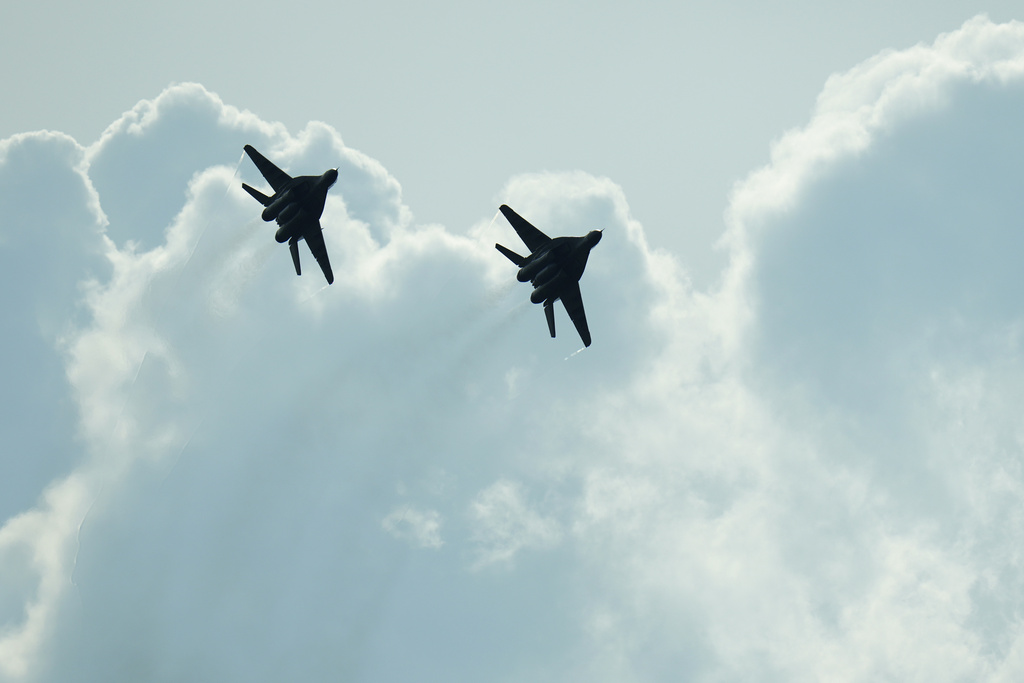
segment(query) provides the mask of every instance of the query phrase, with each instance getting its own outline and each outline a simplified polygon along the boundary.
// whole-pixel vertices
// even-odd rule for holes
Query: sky
[[[863,0],[855,4],[786,0],[772,3],[644,0],[638,3],[531,0],[515,3],[390,0],[363,3],[298,0],[283,13],[279,3],[188,0],[143,7],[116,0],[102,0],[88,5],[25,3],[9,8],[0,31],[0,61],[13,67],[2,76],[5,106],[0,110],[0,138],[41,128],[66,132],[84,145],[93,144],[108,126],[142,99],[153,99],[171,83],[198,82],[231,104],[299,132],[310,120],[329,122],[349,145],[379,160],[403,186],[403,199],[420,223],[439,223],[461,234],[496,206],[497,194],[510,178],[524,172],[582,170],[618,183],[655,246],[670,250],[701,289],[714,286],[727,264],[727,252],[715,246],[725,229],[723,214],[734,185],[769,160],[770,144],[790,129],[805,125],[825,80],[882,51],[926,44],[982,12],[998,23],[1022,18],[1017,0]]]
[[[637,11],[556,3],[542,8],[404,7],[382,28],[377,10],[325,9],[331,21],[275,24],[261,7],[167,8],[162,36],[133,43],[85,9],[62,12],[47,32],[0,29],[32,59],[8,78],[13,105],[0,118],[0,272],[6,296],[0,416],[0,681],[565,681],[1014,681],[1024,673],[1023,440],[1018,408],[1024,395],[1021,200],[1024,25],[992,8],[947,5],[879,20],[882,6],[734,17],[712,10],[700,25],[657,4]],[[496,207],[504,201],[552,236],[604,229],[581,284],[594,344],[585,351],[560,307],[556,340],[494,242],[522,248]],[[337,280],[328,288],[303,250],[307,273],[299,278],[240,182],[266,187],[240,149],[248,142],[295,175],[340,169],[321,222]],[[19,8],[23,27],[43,20],[45,9]]]

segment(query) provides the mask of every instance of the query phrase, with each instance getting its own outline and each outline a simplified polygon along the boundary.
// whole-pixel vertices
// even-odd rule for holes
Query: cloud
[[[434,510],[423,511],[407,505],[397,509],[384,518],[382,525],[387,532],[400,539],[407,539],[419,547],[428,548],[440,548],[443,544],[440,532],[442,521],[440,514]]]
[[[581,285],[595,342],[585,353],[561,309],[555,341],[493,243],[517,244],[508,225],[484,215],[467,235],[417,223],[394,177],[322,123],[295,134],[231,107],[196,85],[177,86],[133,109],[89,149],[57,133],[28,134],[0,143],[0,174],[23,185],[0,183],[0,256],[11,272],[8,291],[26,291],[7,312],[21,355],[5,357],[4,405],[25,407],[5,427],[1,482],[13,482],[0,529],[0,673],[12,682],[447,678],[461,680],[1012,680],[1020,674],[1022,442],[1017,416],[1024,385],[1020,337],[1018,116],[1024,85],[1024,26],[977,19],[927,45],[883,53],[828,81],[809,123],[775,143],[771,163],[736,186],[727,211],[730,266],[719,290],[695,292],[671,255],[651,249],[615,183],[582,173],[518,175],[496,196],[550,234],[606,229]],[[337,280],[329,289],[311,272],[299,278],[239,182],[259,182],[238,155],[248,141],[297,174],[343,168],[322,218]],[[49,251],[22,236],[33,221],[65,238]],[[49,378],[35,395],[23,392],[31,377]],[[42,438],[31,421],[38,413],[50,422]]]
[[[29,507],[49,480],[67,471],[73,462],[75,419],[61,357],[54,351],[83,317],[79,282],[83,277],[104,275],[108,269],[102,257],[101,219],[94,190],[81,170],[83,151],[72,139],[55,132],[22,135],[0,142],[0,181],[5,189],[0,200],[0,285],[6,293],[4,347],[7,360],[3,365],[0,419],[6,447],[0,449],[0,463],[4,463],[5,475],[0,478],[0,517],[5,519]],[[42,186],[66,201],[44,201],[35,195]]]
[[[481,492],[470,504],[470,515],[475,527],[474,537],[479,545],[478,558],[473,567],[479,569],[495,563],[510,562],[519,551],[527,548],[553,545],[560,540],[561,531],[555,519],[545,517],[531,508],[525,500],[520,486],[514,482],[500,480]]]
[[[747,358],[751,378],[806,421],[808,412],[829,416],[820,428],[848,436],[851,447],[868,452],[872,467],[889,470],[885,482],[905,488],[899,495],[946,510],[948,502],[932,472],[930,433],[937,425],[932,411],[949,408],[936,400],[946,379],[998,364],[1016,364],[1022,278],[1015,258],[1023,245],[1018,227],[1023,205],[1013,186],[1020,173],[1021,145],[1014,131],[1014,113],[1022,103],[1020,50],[1009,50],[1020,24],[996,26],[978,18],[930,46],[884,55],[829,82],[808,130],[792,133],[778,143],[779,174],[802,176],[802,200],[780,213],[762,212],[756,220],[743,217],[773,183],[769,169],[737,190],[731,239],[744,243],[733,263],[749,262],[741,277],[754,313]],[[810,159],[826,150],[842,148],[853,138],[862,143],[825,167]]]
[[[513,424],[535,423],[542,441],[545,420],[531,399],[577,381],[585,384],[599,354],[563,361],[579,344],[563,316],[560,338],[549,340],[541,313],[525,306],[526,292],[512,289],[492,242],[515,235],[481,223],[474,238],[454,236],[438,226],[416,226],[396,184],[379,164],[347,148],[330,128],[315,123],[296,137],[229,107],[199,87],[185,84],[137,106],[87,150],[60,136],[29,135],[32,144],[70,148],[69,173],[86,187],[73,231],[91,238],[100,269],[89,267],[89,250],[70,250],[74,289],[68,300],[84,311],[61,336],[36,336],[68,383],[44,398],[74,405],[62,449],[66,465],[36,484],[37,503],[23,499],[21,516],[8,516],[0,542],[5,567],[21,578],[5,596],[1,650],[5,676],[22,680],[250,677],[260,681],[385,667],[372,653],[386,632],[409,619],[423,619],[414,602],[388,618],[388,598],[408,589],[401,569],[408,550],[388,534],[404,536],[416,546],[441,551],[440,519],[461,544],[438,561],[440,589],[471,614],[481,600],[450,582],[470,571],[468,503],[502,480],[534,466],[529,460],[516,463]],[[345,167],[344,180],[332,194],[322,221],[338,280],[330,289],[313,276],[298,278],[239,184],[253,169],[231,169],[242,141],[263,135],[262,148],[288,168]],[[612,184],[577,176],[563,182],[576,188],[582,207],[570,230],[593,218],[621,232],[605,242],[631,248],[624,198]],[[452,672],[480,671],[497,658],[514,663],[522,657],[499,638],[465,662],[451,657]],[[628,337],[596,313],[591,327],[604,329],[610,351]],[[49,188],[41,180],[15,207],[27,215]],[[468,617],[437,646],[454,648],[474,627]],[[593,308],[626,295],[594,281]],[[514,181],[507,192],[533,184],[564,181],[552,175]],[[632,257],[605,272],[638,272],[643,260]],[[59,551],[44,563],[36,560],[46,537]],[[314,634],[319,645],[297,657],[295,648]],[[510,403],[508,377],[514,375],[522,400]],[[540,617],[526,613],[510,630]],[[410,492],[396,500],[396,481]],[[6,465],[17,476],[24,459]],[[551,209],[538,203],[538,222]],[[27,435],[16,446],[31,449]]]

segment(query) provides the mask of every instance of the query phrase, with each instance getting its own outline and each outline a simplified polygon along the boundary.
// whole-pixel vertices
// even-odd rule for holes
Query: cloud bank
[[[737,185],[726,212],[729,268],[715,291],[694,291],[671,256],[651,247],[614,182],[577,172],[516,176],[496,196],[553,235],[606,229],[581,284],[595,344],[583,354],[561,309],[555,341],[493,242],[516,243],[511,228],[487,215],[465,232],[416,222],[396,179],[322,123],[295,134],[225,104],[198,85],[177,85],[128,112],[88,148],[59,133],[28,133],[0,142],[0,272],[7,286],[0,493],[0,679],[13,681],[546,680],[1017,680],[1024,666],[1021,626],[1022,436],[1016,409],[1024,392],[1020,254],[1020,106],[1024,97],[1024,25],[976,19],[930,44],[881,54],[827,82],[809,123],[774,143],[771,163]],[[239,182],[263,185],[240,151],[249,142],[295,174],[341,168],[322,220],[337,280],[326,289],[313,271],[299,279]]]

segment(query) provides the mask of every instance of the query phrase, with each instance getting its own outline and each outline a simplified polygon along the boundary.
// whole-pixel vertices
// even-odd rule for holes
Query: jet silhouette
[[[579,285],[590,251],[601,240],[602,232],[595,230],[582,237],[560,237],[552,239],[524,219],[506,205],[501,205],[500,210],[532,253],[528,257],[523,257],[500,244],[495,244],[495,248],[520,268],[516,278],[521,282],[530,281],[535,288],[530,297],[532,303],[543,303],[551,338],[555,337],[554,301],[560,299],[586,347],[592,344]]]
[[[242,187],[266,208],[262,212],[262,219],[267,222],[275,220],[279,226],[275,236],[278,243],[288,242],[296,274],[301,275],[298,241],[304,239],[330,285],[334,279],[319,220],[324,209],[327,192],[337,179],[338,169],[331,169],[319,176],[305,176],[291,177],[276,166],[250,145],[245,145],[244,149],[273,189],[275,194],[268,196],[242,182]]]

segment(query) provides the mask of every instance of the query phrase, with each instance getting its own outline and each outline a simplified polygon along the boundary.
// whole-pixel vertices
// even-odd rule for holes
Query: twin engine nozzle
[[[530,261],[521,267],[516,275],[519,282],[525,282],[529,281],[535,284],[539,281],[545,281],[551,278],[557,270],[557,265],[551,263],[551,252],[547,252]]]

